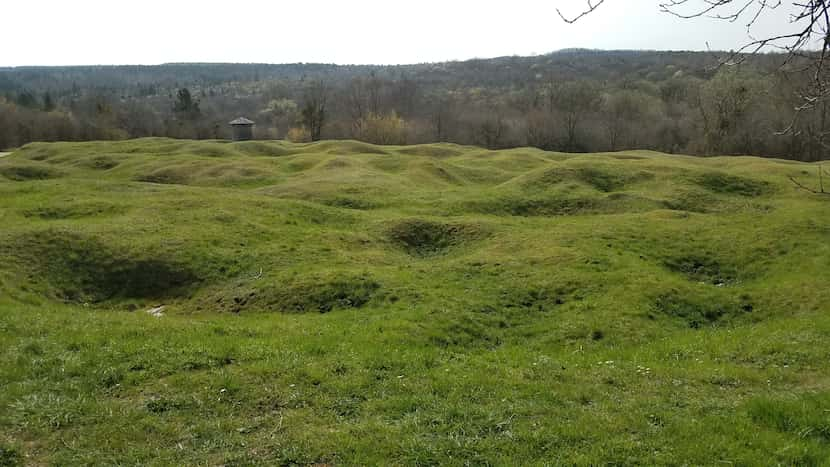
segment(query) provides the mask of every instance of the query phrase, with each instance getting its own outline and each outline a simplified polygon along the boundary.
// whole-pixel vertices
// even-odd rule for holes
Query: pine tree
[[[174,112],[188,119],[197,119],[200,115],[199,102],[194,100],[188,88],[180,88],[177,93],[177,98],[173,108]]]
[[[47,91],[44,95],[43,99],[43,103],[42,106],[44,111],[49,112],[54,111],[56,106],[51,96],[50,92]]]

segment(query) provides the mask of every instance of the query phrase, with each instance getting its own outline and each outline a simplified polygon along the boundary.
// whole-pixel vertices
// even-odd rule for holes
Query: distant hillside
[[[711,52],[606,51],[582,49],[567,49],[539,56],[525,57],[513,56],[450,62],[403,65],[344,65],[299,63],[293,64],[172,63],[152,66],[129,65],[119,66],[16,67],[0,69],[0,92],[37,91],[49,90],[59,93],[71,91],[73,87],[125,89],[146,86],[168,87],[173,89],[183,86],[212,86],[233,82],[243,83],[264,80],[294,80],[327,78],[337,81],[374,73],[383,78],[397,79],[403,73],[406,77],[443,81],[455,81],[459,79],[467,84],[487,82],[511,85],[511,79],[521,76],[525,79],[533,79],[536,73],[553,73],[563,79],[584,78],[584,72],[597,73],[591,78],[604,79],[613,74],[635,72],[640,75],[665,72],[665,65],[681,66],[694,74],[707,75],[706,68],[716,65],[721,53]],[[775,67],[775,59],[765,57],[757,61],[764,67]],[[483,71],[486,76],[475,76]]]
[[[710,52],[603,51],[571,49],[533,57],[511,57],[393,66],[308,64],[169,64],[153,66],[22,67],[0,70],[0,149],[35,141],[117,139],[152,136],[205,139],[230,137],[226,122],[240,115],[256,120],[258,139],[356,139],[374,143],[411,143],[450,142],[485,146],[493,149],[526,146],[572,152],[630,149],[648,149],[687,154],[748,154],[806,160],[822,159],[826,156],[821,139],[803,136],[827,134],[820,107],[801,114],[792,130],[803,137],[781,136],[779,131],[792,125],[800,87],[808,77],[798,73],[777,73],[785,57],[774,53],[749,57],[738,67],[718,67],[721,54]]]

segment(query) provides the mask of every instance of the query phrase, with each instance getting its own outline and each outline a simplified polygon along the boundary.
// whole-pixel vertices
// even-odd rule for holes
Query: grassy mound
[[[342,276],[329,278],[313,277],[289,283],[287,286],[279,288],[269,297],[265,301],[268,307],[282,312],[307,312],[311,311],[323,313],[338,309],[360,308],[368,303],[380,288],[379,284],[370,278],[363,276]]]
[[[380,284],[367,275],[324,274],[286,280],[274,279],[259,280],[254,286],[241,284],[235,288],[222,290],[207,297],[205,307],[223,312],[237,313],[250,311],[259,312],[303,313],[310,312],[326,313],[337,310],[360,308],[368,304],[381,290]]]
[[[385,149],[379,146],[357,141],[340,141],[338,142],[328,141],[309,144],[304,150],[304,152],[315,153],[322,153],[346,155],[369,154],[381,155],[388,153]]]
[[[362,210],[366,210],[375,209],[381,206],[381,204],[375,201],[353,197],[340,196],[336,196],[331,198],[325,198],[320,201],[323,204],[334,207],[351,209]]]
[[[92,158],[83,160],[79,162],[79,165],[86,168],[97,170],[109,170],[114,168],[118,166],[119,162],[116,158],[109,156],[104,155],[102,156],[96,156]]]
[[[31,164],[15,163],[17,164],[0,164],[0,175],[10,180],[17,181],[44,180],[61,177],[63,175],[60,171],[48,166]]]
[[[180,166],[176,167],[167,167],[153,170],[148,173],[139,175],[134,178],[135,181],[162,184],[187,184],[191,178],[192,172],[188,166]]]
[[[773,186],[768,182],[756,180],[740,176],[732,175],[720,172],[706,172],[695,180],[696,183],[705,188],[716,193],[740,195],[740,196],[751,197],[766,195],[773,191]]]
[[[51,206],[26,209],[22,211],[23,216],[30,218],[36,218],[45,220],[81,219],[81,218],[122,214],[127,210],[124,207],[117,205],[104,202],[87,202],[60,206]]]
[[[647,181],[654,178],[654,174],[646,170],[632,171],[623,171],[615,167],[606,167],[598,166],[566,167],[557,167],[546,169],[521,177],[518,181],[522,186],[533,189],[544,189],[559,184],[570,182],[582,183],[596,190],[607,193],[621,190],[632,184]]]
[[[434,158],[446,158],[459,156],[463,154],[463,150],[450,145],[434,144],[430,144],[426,145],[417,145],[405,147],[397,151],[401,154]]]
[[[413,164],[412,169],[417,172],[416,176],[419,176],[424,182],[429,183],[445,184],[456,185],[463,184],[463,179],[451,172],[448,168],[436,163],[430,161]]]
[[[477,212],[486,213],[496,212],[516,216],[556,216],[595,213],[601,209],[603,199],[596,197],[543,197],[527,198],[519,196],[512,196],[485,202],[472,203],[471,208]]]
[[[830,317],[828,199],[794,187],[789,176],[815,187],[816,165],[749,158],[693,158],[642,151],[608,154],[562,154],[527,148],[498,151],[452,145],[376,146],[347,140],[299,144],[280,141],[189,141],[149,138],[132,141],[30,144],[0,159],[0,460],[37,465],[143,464],[184,465],[716,465],[821,465],[830,455],[824,411],[828,409]]]
[[[233,147],[240,153],[249,156],[258,156],[279,157],[294,154],[297,152],[279,144],[260,142],[262,141],[244,141],[232,143]]]

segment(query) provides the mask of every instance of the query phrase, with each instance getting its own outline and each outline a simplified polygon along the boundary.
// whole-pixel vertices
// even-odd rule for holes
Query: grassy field
[[[287,465],[555,465],[560,464],[827,465],[830,454],[830,198],[796,189],[787,177],[815,185],[816,165],[743,157],[701,159],[644,152],[570,155],[527,149],[492,151],[449,144],[384,148],[360,143],[206,142],[148,139],[123,142],[30,144],[0,161],[0,464]],[[163,306],[157,316],[144,311]]]

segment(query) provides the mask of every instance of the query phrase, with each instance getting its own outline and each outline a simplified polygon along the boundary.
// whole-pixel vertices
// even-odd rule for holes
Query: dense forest
[[[441,63],[394,66],[348,66],[317,64],[169,64],[157,66],[97,66],[0,68],[0,148],[16,147],[31,141],[62,141],[118,139],[152,136],[204,139],[229,138],[228,121],[240,115],[256,120],[256,138],[306,141],[321,139],[356,139],[378,144],[445,142],[479,145],[493,149],[523,146],[570,152],[646,149],[698,155],[743,154],[813,161],[826,158],[822,139],[828,128],[826,103],[799,113],[799,90],[809,77],[779,53],[748,56],[739,65],[719,66],[721,55],[713,52],[675,52],[566,50],[533,57],[508,57]]]

